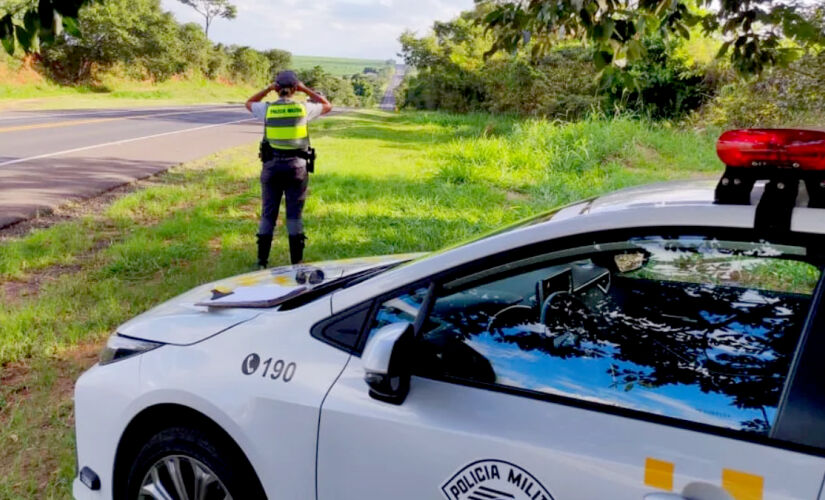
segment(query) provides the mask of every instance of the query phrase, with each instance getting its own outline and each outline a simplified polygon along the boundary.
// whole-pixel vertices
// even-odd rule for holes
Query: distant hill
[[[356,59],[316,56],[308,56],[292,55],[292,64],[295,70],[308,69],[317,66],[323,67],[325,71],[337,76],[351,75],[361,73],[366,67],[380,68],[388,65],[386,60]]]

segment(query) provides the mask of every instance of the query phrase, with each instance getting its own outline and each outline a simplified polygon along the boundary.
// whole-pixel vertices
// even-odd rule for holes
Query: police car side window
[[[426,287],[403,293],[398,296],[383,302],[378,308],[370,326],[366,340],[372,337],[372,335],[383,327],[394,323],[403,322],[407,322],[414,323],[424,302],[428,289]]]
[[[698,237],[678,238],[644,238],[587,248],[531,260],[485,273],[447,284],[434,303],[427,327],[422,331],[417,369],[421,375],[451,380],[466,380],[570,398],[743,431],[767,434],[772,426],[783,387],[821,271],[805,261],[805,248],[719,241]]]

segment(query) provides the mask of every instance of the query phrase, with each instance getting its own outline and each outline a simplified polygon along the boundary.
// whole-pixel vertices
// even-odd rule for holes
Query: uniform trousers
[[[294,157],[277,157],[264,163],[260,178],[262,190],[262,211],[258,235],[273,235],[276,224],[282,197],[286,195],[286,223],[288,234],[292,236],[298,235],[303,233],[302,215],[307,194],[308,176],[305,159]]]

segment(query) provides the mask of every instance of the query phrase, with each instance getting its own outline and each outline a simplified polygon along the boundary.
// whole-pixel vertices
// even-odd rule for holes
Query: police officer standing
[[[289,236],[291,264],[301,263],[306,239],[304,235],[302,217],[308,182],[308,174],[314,166],[314,151],[310,145],[307,124],[332,110],[332,104],[323,96],[305,86],[292,71],[284,71],[278,74],[274,83],[250,98],[246,103],[246,108],[265,125],[264,138],[261,144],[261,158],[263,165],[261,176],[262,196],[262,211],[258,234],[258,265],[264,268],[268,265],[270,250],[282,196],[286,195],[286,225]],[[292,98],[296,92],[304,92],[310,99],[305,103],[294,102]],[[263,98],[272,91],[278,91],[279,99],[274,102],[262,102]]]

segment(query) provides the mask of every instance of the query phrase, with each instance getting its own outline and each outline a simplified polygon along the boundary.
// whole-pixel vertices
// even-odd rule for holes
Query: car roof
[[[722,216],[720,220],[704,221],[695,221],[697,226],[727,226],[725,214],[734,212],[734,205],[720,205],[715,203],[717,180],[700,180],[667,182],[627,188],[567,206],[552,214],[545,214],[543,222],[556,222],[573,217],[584,216],[633,209],[644,209],[654,216],[665,213],[650,208],[669,208],[714,207]],[[825,210],[807,208],[809,198],[803,183],[796,203],[795,218],[800,222],[813,218],[825,221]],[[757,182],[751,193],[751,204],[743,206],[749,211],[754,211],[765,191],[765,182]],[[796,224],[793,231],[825,234],[825,223],[817,224]],[[736,223],[736,227],[753,228],[753,220],[743,225]]]
[[[743,229],[754,229],[756,208],[764,190],[764,183],[757,183],[752,192],[750,205],[722,205],[714,203],[717,180],[695,180],[662,183],[626,189],[580,202],[542,214],[477,240],[436,253],[370,280],[365,287],[357,286],[352,289],[352,294],[341,294],[333,300],[336,312],[368,296],[367,288],[393,289],[399,286],[454,267],[492,255],[544,241],[560,238],[618,229],[669,227],[695,227]],[[807,193],[802,188],[792,219],[792,232],[825,234],[825,210],[807,208]]]
[[[557,221],[570,216],[593,214],[603,212],[643,207],[702,206],[714,205],[717,180],[695,180],[688,181],[665,182],[623,189],[563,208],[553,219]],[[756,206],[764,191],[764,183],[757,183],[751,194],[751,205]],[[807,196],[804,192],[798,201],[798,206],[803,207],[807,202]],[[577,207],[578,211],[570,209]]]
[[[706,205],[713,204],[716,181],[710,180],[700,180],[698,181],[691,181],[660,183],[624,189],[595,198],[589,208],[589,213],[595,213],[601,211],[620,209],[643,205],[653,206],[676,205]]]

